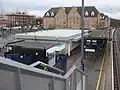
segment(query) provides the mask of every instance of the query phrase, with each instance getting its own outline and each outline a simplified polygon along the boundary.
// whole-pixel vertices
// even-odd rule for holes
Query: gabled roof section
[[[52,8],[47,11],[44,15],[44,17],[52,17],[56,16],[57,12],[59,11],[60,7],[54,7],[56,8]],[[54,16],[51,16],[51,13],[54,13]],[[49,16],[46,16],[47,13],[49,13]]]
[[[106,14],[105,16],[105,20],[109,20],[109,18]]]
[[[100,13],[100,18],[101,20],[105,20],[105,15],[102,13]]]
[[[87,11],[89,15],[87,16],[84,17],[93,17],[97,16],[99,12],[95,7],[96,6],[86,6],[84,12],[86,12]],[[76,7],[80,15],[82,16],[82,7]],[[96,14],[93,16],[91,16],[91,13],[92,11]]]
[[[96,17],[97,16],[99,12],[95,7],[96,6],[86,6],[85,9],[85,13],[86,11],[90,14],[87,16],[84,17]],[[57,12],[59,11],[60,7],[55,7],[57,8],[52,8],[46,12],[44,16],[45,17],[52,17],[56,16]],[[68,15],[72,8],[75,7],[76,6],[71,7],[62,7],[65,8],[65,11],[67,15]],[[79,14],[82,16],[82,7],[76,7]],[[46,13],[47,13],[51,14],[53,11],[54,15],[55,16],[51,16],[50,14],[50,16],[46,16]],[[91,12],[94,12],[96,14],[93,16],[91,16]]]
[[[66,14],[68,15],[71,10],[73,7],[64,7],[65,9]]]
[[[101,14],[99,15],[103,17],[105,15],[103,13],[99,13]]]
[[[108,16],[103,14],[104,13],[100,13],[101,18],[102,16],[101,20],[109,20],[109,17]]]

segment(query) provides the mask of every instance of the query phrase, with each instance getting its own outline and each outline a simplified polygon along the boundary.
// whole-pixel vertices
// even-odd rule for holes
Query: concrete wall
[[[74,66],[63,76],[56,74],[45,71],[38,69],[25,65],[18,63],[8,59],[5,59],[0,57],[0,90],[88,90],[83,88],[83,87],[87,87],[87,75],[83,72]]]
[[[24,69],[24,65],[20,64],[19,65],[18,67],[15,67],[17,64],[17,62],[15,66],[13,64],[13,66],[0,63],[0,90],[65,90],[65,79],[61,78],[60,77],[63,77],[61,76],[59,77],[59,74],[58,77],[56,77],[54,76],[55,74],[52,75],[52,73],[46,73],[46,74],[42,71],[40,69],[38,70],[36,69],[30,70],[26,69],[29,68],[33,69],[31,67],[25,66],[25,67]],[[19,66],[23,66],[23,68],[18,68]],[[10,64],[12,63],[10,62],[9,62]]]

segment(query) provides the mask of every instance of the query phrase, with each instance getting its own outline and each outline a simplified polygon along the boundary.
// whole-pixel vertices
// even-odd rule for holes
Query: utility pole
[[[81,44],[81,61],[82,69],[84,72],[84,28],[85,24],[84,21],[84,0],[82,0],[82,30],[81,37],[82,35]]]

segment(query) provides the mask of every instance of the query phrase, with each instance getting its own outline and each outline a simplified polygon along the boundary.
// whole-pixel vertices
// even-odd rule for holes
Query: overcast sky
[[[33,14],[39,16],[43,16],[46,11],[50,8],[53,7],[68,6],[81,6],[81,0],[0,0],[0,8],[1,10],[9,12],[14,11],[27,11],[31,14]],[[104,13],[110,16],[111,17],[115,18],[119,18],[120,20],[120,5],[119,0],[85,0],[85,5],[88,6],[94,5],[99,11]]]

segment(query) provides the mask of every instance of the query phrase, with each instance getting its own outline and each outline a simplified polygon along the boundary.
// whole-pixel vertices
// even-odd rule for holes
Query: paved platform
[[[103,86],[103,90],[112,90],[112,61],[111,48],[111,44],[113,43],[109,42],[108,43],[107,52],[106,59],[104,67],[104,69],[102,77],[102,81],[103,83],[102,82]]]
[[[111,64],[110,60],[106,59],[108,58],[112,58],[111,57],[107,57],[107,56],[111,56],[110,53],[110,43],[108,43],[106,48],[106,52],[104,49],[103,51],[97,50],[97,52],[95,53],[86,53],[86,57],[87,56],[85,60],[85,71],[88,75],[88,87],[86,87],[90,90],[101,90],[99,89],[104,90],[109,90],[111,89],[107,89],[108,87],[105,89],[105,85],[110,84],[109,82],[110,82],[111,75],[108,74],[111,74],[111,70],[108,68],[112,67],[109,65]],[[80,52],[80,49],[81,48],[77,49],[69,59],[69,63],[68,61],[69,65],[68,63],[69,68],[74,64],[78,66],[79,64],[80,66],[80,61],[81,59],[80,54],[81,56]],[[105,36],[105,40],[108,36],[108,35],[107,31],[100,30],[98,31],[99,30],[95,31],[97,30],[93,31],[90,35],[89,33],[89,38],[96,39],[104,39]],[[108,77],[108,81],[106,81],[107,79]],[[104,67],[105,66],[107,67]]]
[[[100,72],[99,77],[97,83],[96,90],[113,90],[113,86],[114,82],[113,81],[113,50],[112,41],[108,41],[107,43],[105,55],[103,59]]]
[[[114,79],[113,72],[113,45],[112,47],[113,43],[112,42],[114,41],[109,42],[111,41],[108,41],[107,46],[106,58],[105,63],[103,69],[103,73],[101,79],[101,86],[102,90],[113,90],[114,88],[113,84],[114,85],[113,77]],[[113,38],[113,32],[112,30],[112,35],[111,35]]]
[[[85,71],[88,75],[88,88],[87,86],[88,90],[95,90],[96,88],[97,83],[100,70],[101,64],[102,64],[103,52],[105,51],[99,51],[96,53],[86,53],[86,57],[87,56],[85,60]],[[72,65],[76,65],[78,68],[81,62],[80,49],[79,47],[77,50],[76,48],[75,52],[74,50],[71,57],[69,57],[68,64],[68,69],[72,67]]]

